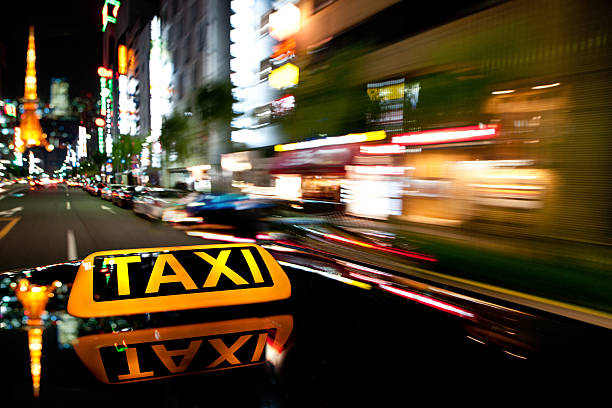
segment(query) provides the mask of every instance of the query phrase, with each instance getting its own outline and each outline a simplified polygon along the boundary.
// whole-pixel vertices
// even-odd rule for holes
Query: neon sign
[[[108,23],[116,23],[117,19],[118,11],[122,1],[116,0],[106,0],[102,10],[102,30],[104,33],[107,27]],[[109,15],[109,5],[113,7],[111,11],[111,15]]]
[[[393,137],[392,142],[396,144],[407,145],[424,145],[444,143],[463,142],[492,139],[498,134],[498,129],[496,125],[487,125],[485,126],[471,126],[452,128],[430,130],[401,134]]]
[[[127,47],[124,45],[119,45],[118,48],[118,73],[122,75],[126,75],[127,73],[127,63],[128,59],[127,54]]]
[[[7,116],[9,116],[16,117],[17,111],[17,110],[16,106],[10,103],[5,103],[4,107],[4,111]]]

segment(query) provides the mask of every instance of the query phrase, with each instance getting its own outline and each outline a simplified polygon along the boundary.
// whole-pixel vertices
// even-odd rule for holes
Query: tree
[[[96,149],[89,158],[80,161],[78,173],[84,176],[92,176],[100,172],[101,167],[106,163],[106,156],[98,151]]]
[[[113,169],[117,172],[122,172],[131,168],[131,163],[133,155],[139,155],[142,147],[142,143],[140,138],[135,137],[128,135],[120,135],[117,141],[113,146],[112,157]]]
[[[208,140],[209,158],[209,162],[211,166],[209,173],[211,177],[211,187],[213,191],[229,191],[231,188],[231,181],[221,169],[220,160],[221,154],[229,152],[230,143],[231,121],[236,116],[233,110],[233,104],[239,101],[233,98],[232,89],[232,84],[228,81],[223,82],[214,82],[203,86],[196,91],[195,98],[195,106],[207,134]]]
[[[160,141],[164,152],[176,154],[178,159],[184,159],[188,154],[188,140],[185,135],[189,127],[187,118],[183,115],[176,112],[173,112],[171,116],[164,118],[162,125]]]
[[[206,126],[214,121],[219,121],[229,126],[231,121],[235,116],[231,106],[238,101],[232,96],[232,86],[230,82],[216,82],[202,86],[198,89],[195,96],[195,105],[201,119]]]

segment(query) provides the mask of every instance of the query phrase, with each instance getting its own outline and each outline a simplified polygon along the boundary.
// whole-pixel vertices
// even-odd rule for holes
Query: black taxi
[[[43,266],[0,274],[0,406],[174,407],[411,406],[417,404],[526,402],[538,395],[547,399],[574,393],[588,399],[605,390],[596,384],[608,378],[611,338],[609,329],[420,280],[399,278],[392,270],[383,270],[356,260],[343,259],[286,242],[251,244],[220,244],[97,252],[80,261]]]

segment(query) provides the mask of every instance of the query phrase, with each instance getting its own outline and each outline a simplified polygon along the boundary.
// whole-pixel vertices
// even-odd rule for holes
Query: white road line
[[[21,206],[6,210],[0,212],[0,216],[5,217],[12,217],[15,213],[23,210],[23,207]]]
[[[69,201],[67,201],[66,204],[66,208],[67,210],[71,210],[71,205]]]
[[[73,231],[71,230],[67,230],[67,256],[69,261],[72,260],[76,260],[78,256],[77,255],[77,250],[75,236]]]
[[[108,211],[113,214],[115,214],[115,211],[112,209],[104,205],[101,205],[101,209]]]

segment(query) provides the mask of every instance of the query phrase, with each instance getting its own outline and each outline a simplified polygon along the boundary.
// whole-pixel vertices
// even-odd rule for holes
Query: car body
[[[109,184],[104,187],[100,193],[100,197],[105,200],[111,201],[113,197],[113,195],[116,191],[125,186],[122,184]]]
[[[267,253],[280,265],[290,287],[289,297],[268,300],[256,297],[244,303],[237,291],[243,290],[236,276],[244,278],[249,289],[256,289],[254,272],[236,261],[246,251],[253,256],[261,247],[238,245],[161,248],[95,253],[82,260],[15,271],[0,274],[0,346],[2,401],[10,406],[47,405],[75,406],[86,401],[89,406],[189,406],[292,407],[399,406],[406,401],[455,401],[477,398],[533,398],[533,392],[550,399],[559,385],[579,379],[590,381],[599,375],[590,367],[610,362],[610,331],[502,304],[402,276],[378,273],[374,266],[301,249],[289,243],[277,243],[278,248]],[[130,287],[121,289],[126,300],[116,296],[121,287],[120,266],[110,267],[100,261],[110,257],[130,265]],[[209,290],[184,288],[176,279],[208,280],[218,272]],[[267,283],[270,257],[256,260]],[[163,258],[168,264],[165,279],[154,267]],[[186,304],[196,289],[204,304]],[[224,294],[226,304],[202,306]],[[193,256],[197,251],[212,254],[207,258]],[[562,393],[564,397],[573,389],[580,394],[582,389],[570,387]],[[266,287],[277,287],[277,274]],[[157,283],[149,290],[154,275]]]
[[[106,184],[101,182],[95,182],[90,184],[89,184],[86,190],[92,195],[95,196],[101,196],[101,195],[102,190],[106,187]]]
[[[147,188],[143,186],[124,186],[116,190],[116,194],[113,195],[112,201],[116,206],[127,208],[131,208],[133,203],[132,204],[133,197],[146,193]]]
[[[133,204],[132,208],[135,213],[143,215],[153,219],[162,220],[164,210],[182,205],[185,197],[190,193],[182,190],[158,188],[152,188],[132,199]]]
[[[275,201],[270,199],[252,198],[250,195],[241,193],[206,193],[198,196],[190,202],[185,205],[185,211],[189,217],[201,217],[207,222],[231,222],[231,220],[242,214],[249,214],[246,216],[256,216],[256,213],[271,209],[275,206]]]

